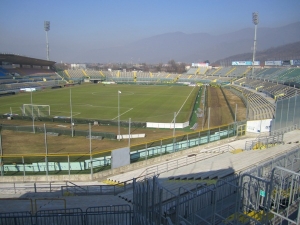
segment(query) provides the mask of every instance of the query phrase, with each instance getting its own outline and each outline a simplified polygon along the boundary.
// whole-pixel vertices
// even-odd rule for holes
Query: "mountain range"
[[[295,59],[300,59],[300,41],[288,44],[270,48],[262,51],[257,51],[255,55],[255,61],[260,61],[262,66],[264,61],[268,61],[279,60],[279,61]],[[232,61],[252,61],[253,57],[253,52],[248,52],[250,53],[246,53],[230,56],[225,58],[214,62],[214,65],[229,66],[232,64]]]
[[[212,62],[234,55],[252,52],[254,39],[254,27],[239,30],[234,32],[218,35],[211,35],[207,33],[200,33],[186,34],[181,32],[167,33],[139,40],[123,46],[111,48],[97,49],[84,52],[79,55],[75,56],[73,60],[77,62],[94,62],[113,63],[117,62],[122,63],[130,63],[134,59],[134,63],[154,63],[167,62],[172,59],[178,62],[201,62],[205,60]],[[300,41],[300,21],[283,26],[274,28],[257,27],[257,51],[263,51],[270,48],[274,48],[283,45]]]

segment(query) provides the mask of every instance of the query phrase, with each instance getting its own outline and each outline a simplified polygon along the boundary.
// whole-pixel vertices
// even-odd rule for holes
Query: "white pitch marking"
[[[122,91],[122,95],[134,95],[134,92],[126,91],[127,92]],[[93,92],[90,94],[95,95],[99,95],[99,92]],[[113,96],[113,94],[112,94],[108,96]],[[100,95],[102,95],[101,92]]]
[[[194,86],[190,93],[187,97],[186,99],[176,114],[176,118],[177,116],[180,112],[183,107],[190,96],[192,92],[196,86]],[[171,122],[172,124],[174,121],[174,117]]]
[[[130,108],[130,109],[121,114],[120,115],[120,116],[123,115],[128,112],[132,110],[134,108]],[[114,120],[118,118],[118,116],[112,119],[113,120]]]

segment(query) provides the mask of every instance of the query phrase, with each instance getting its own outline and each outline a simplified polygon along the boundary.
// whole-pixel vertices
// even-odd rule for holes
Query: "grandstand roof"
[[[7,62],[15,64],[26,65],[46,66],[52,66],[56,63],[55,61],[51,61],[39,59],[23,56],[11,54],[0,54],[0,62]]]

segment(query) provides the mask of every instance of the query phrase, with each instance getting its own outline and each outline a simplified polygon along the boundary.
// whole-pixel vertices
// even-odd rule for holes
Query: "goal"
[[[22,111],[23,116],[43,117],[51,116],[50,115],[50,105],[41,105],[27,104],[23,104]]]

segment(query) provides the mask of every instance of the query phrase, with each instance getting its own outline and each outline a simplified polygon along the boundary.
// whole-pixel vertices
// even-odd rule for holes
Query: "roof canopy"
[[[0,62],[8,62],[14,64],[26,65],[39,66],[52,66],[56,63],[55,61],[51,61],[39,59],[27,57],[26,56],[22,56],[11,54],[0,54]]]

